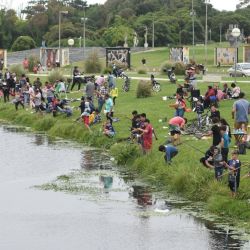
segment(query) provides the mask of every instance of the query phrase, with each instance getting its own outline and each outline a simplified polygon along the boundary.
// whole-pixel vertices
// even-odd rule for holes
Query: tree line
[[[70,37],[76,41],[74,46],[78,47],[83,44],[83,32],[84,27],[83,22],[85,22],[86,46],[123,46],[125,39],[129,46],[133,46],[134,36],[138,37],[138,46],[143,46],[144,42],[144,36],[147,30],[149,47],[152,45],[153,28],[154,26],[154,46],[163,46],[183,44],[192,44],[192,33],[191,0],[107,0],[104,5],[93,4],[88,6],[86,1],[78,0],[31,0],[22,12],[25,18],[20,18],[14,10],[10,9],[1,9],[0,14],[0,47],[11,50],[21,50],[36,47],[40,47],[43,40],[48,47],[58,46],[59,34],[59,15],[61,15],[61,46],[68,46],[67,42]],[[245,36],[250,35],[250,7],[247,0],[239,0],[238,8],[235,12],[219,11],[213,8],[211,4],[207,4],[208,29],[211,33],[211,39],[216,42],[220,41],[220,32],[222,35],[222,41],[226,39],[224,35],[228,28],[229,24],[237,24],[240,29],[243,30]],[[194,13],[195,43],[204,43],[205,29],[206,5],[205,0],[193,0],[194,6]],[[67,14],[58,14],[62,11],[68,11]]]

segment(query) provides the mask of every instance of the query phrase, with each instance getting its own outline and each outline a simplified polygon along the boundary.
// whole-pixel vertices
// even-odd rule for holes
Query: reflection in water
[[[86,150],[82,152],[81,167],[81,168],[86,170],[103,169],[110,169],[112,168],[112,164],[110,161],[110,157],[106,155],[102,154],[103,153],[99,150]]]
[[[112,187],[113,181],[113,177],[109,176],[102,176],[102,174],[99,178],[101,183],[103,184],[104,192],[106,193],[110,192],[109,191]]]
[[[150,205],[154,204],[153,203],[153,200],[152,193],[151,193],[149,188],[144,186],[140,186],[134,185],[132,186],[133,190],[133,194],[132,192],[133,197],[137,199],[138,206],[139,205],[144,207]]]
[[[40,146],[46,144],[46,138],[44,134],[35,134],[34,139],[34,144],[38,146]]]

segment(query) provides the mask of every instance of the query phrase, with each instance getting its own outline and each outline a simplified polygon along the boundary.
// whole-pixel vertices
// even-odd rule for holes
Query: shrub
[[[28,68],[29,72],[33,72],[33,70],[34,66],[38,64],[39,60],[36,56],[32,55],[28,58],[29,66],[28,64]]]
[[[175,70],[175,74],[180,75],[184,75],[185,73],[186,67],[184,63],[182,62],[177,62],[174,64]]]
[[[32,49],[36,47],[35,41],[29,36],[19,36],[14,42],[11,48],[12,51],[19,51]]]
[[[25,74],[26,73],[25,70],[24,70],[22,65],[18,64],[15,64],[10,67],[10,72],[15,73],[18,78],[22,76],[22,74]]]
[[[152,94],[152,87],[150,82],[148,81],[146,81],[140,80],[138,84],[136,94],[137,98],[143,98],[150,97]]]
[[[111,67],[107,67],[109,68],[105,68],[103,71],[103,74],[109,74],[107,73],[112,72],[112,68]]]
[[[102,69],[101,63],[99,59],[97,51],[93,50],[88,57],[85,63],[85,72],[88,73],[100,73]]]
[[[113,60],[112,62],[107,65],[109,66],[107,67],[112,68],[113,64],[115,64],[117,68],[120,68],[124,70],[128,69],[128,64],[126,63],[122,63],[122,62],[117,60]]]
[[[138,69],[137,73],[140,74],[146,74],[146,72],[147,74],[146,69],[141,68],[139,69]]]
[[[61,80],[59,79],[65,80],[63,75],[61,71],[57,69],[56,69],[51,72],[50,73],[48,77],[48,81],[52,83],[53,83],[57,80]]]
[[[173,67],[173,63],[170,62],[170,61],[166,61],[162,63],[161,68],[161,72],[162,74],[166,74],[166,72],[167,70],[172,68]]]

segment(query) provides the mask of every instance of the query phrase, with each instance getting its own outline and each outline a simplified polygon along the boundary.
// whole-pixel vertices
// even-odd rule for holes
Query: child
[[[224,125],[220,127],[221,141],[220,146],[221,144],[221,153],[224,161],[227,162],[228,160],[228,156],[230,140],[229,136],[227,132],[227,127]]]
[[[201,118],[203,111],[204,113],[204,109],[203,105],[199,99],[196,103],[196,105],[193,111],[197,113],[197,118],[199,129],[201,126]]]
[[[89,123],[90,125],[89,121],[90,111],[91,113],[89,103],[87,100],[85,103],[85,107],[84,111],[81,115],[81,116],[83,120],[83,122],[86,128],[88,128],[90,131]]]
[[[113,137],[115,135],[115,131],[111,123],[110,124],[110,120],[107,120],[105,124],[104,122],[103,130],[103,134],[109,137]]]
[[[221,180],[223,172],[224,166],[224,164],[222,156],[220,152],[220,151],[219,147],[215,147],[214,150],[213,156],[209,159],[207,160],[211,160],[213,161],[213,165],[212,165],[208,162],[207,161],[207,166],[215,170],[215,178],[219,181]]]
[[[118,89],[116,86],[114,89],[113,87],[110,91],[110,97],[111,95],[113,102],[114,107],[115,105],[115,101],[118,96]]]
[[[241,163],[239,159],[238,158],[238,154],[239,154],[237,150],[234,150],[232,153],[232,158],[227,162],[229,163],[225,164],[228,169],[229,169],[228,184],[230,189],[232,193],[231,192],[232,197],[235,197],[238,189],[239,188],[240,180],[240,171]]]
[[[19,103],[23,108],[24,110],[23,98],[22,93],[20,91],[16,91],[15,94],[15,98],[14,102],[16,111],[18,110]]]

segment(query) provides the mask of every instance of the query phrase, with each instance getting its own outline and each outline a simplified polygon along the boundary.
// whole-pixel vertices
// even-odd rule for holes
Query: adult
[[[76,83],[77,84],[78,82],[78,92],[80,89],[81,85],[81,81],[80,72],[77,66],[75,66],[73,72],[73,82],[71,87],[71,91],[72,91]]]
[[[250,103],[245,98],[244,100],[245,95],[242,91],[239,95],[239,100],[235,101],[233,105],[232,114],[232,118],[234,119],[235,117],[235,123],[234,125],[235,129],[239,129],[242,127],[243,123],[247,129],[248,123],[248,116],[250,113]]]
[[[177,155],[178,153],[178,149],[172,145],[170,144],[166,145],[160,145],[159,147],[159,151],[164,152],[165,154],[164,158],[166,162],[166,163],[170,164],[171,163],[171,159]]]
[[[108,94],[108,89],[106,83],[105,81],[104,84],[101,85],[98,92],[97,90],[96,93],[98,101],[98,109],[99,113],[101,113],[103,105],[104,105],[105,101],[105,95]]]
[[[108,85],[109,89],[115,88],[115,79],[114,74],[111,73],[111,71],[109,71],[108,78],[107,77]]]
[[[212,86],[208,86],[207,92],[205,93],[204,102],[204,108],[208,108],[210,105],[212,101],[213,103],[214,98],[216,101],[216,97],[215,90]]]
[[[92,79],[90,78],[88,78],[88,79],[85,90],[86,96],[91,98],[92,100],[94,96],[95,86],[95,85]]]
[[[212,145],[214,146],[218,146],[221,142],[221,137],[222,139],[220,132],[220,121],[218,117],[214,117],[213,119],[212,117],[212,121],[213,125],[211,129],[211,132],[209,134],[213,136],[213,140]]]

